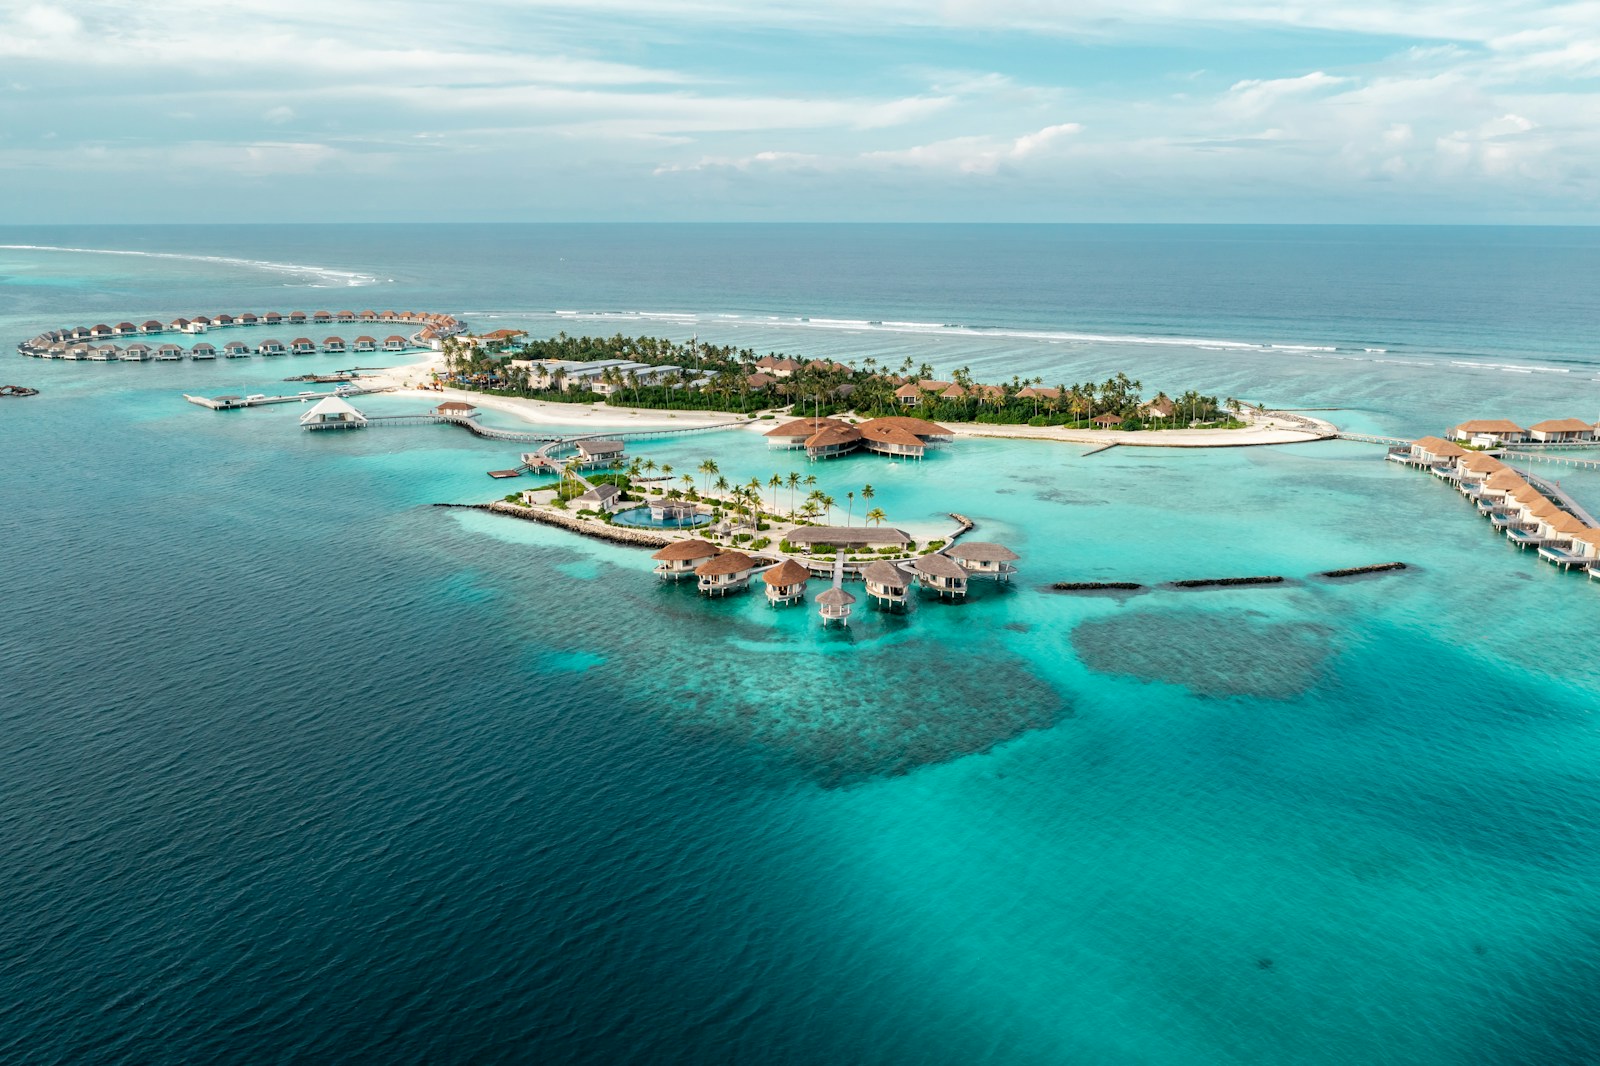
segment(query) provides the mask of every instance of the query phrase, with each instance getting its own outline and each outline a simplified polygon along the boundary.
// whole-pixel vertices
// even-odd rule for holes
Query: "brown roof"
[[[1523,432],[1522,428],[1515,423],[1504,419],[1482,419],[1466,421],[1456,426],[1453,431],[1471,434],[1478,433],[1500,433]]]
[[[921,393],[917,386],[910,384],[905,384],[895,390],[895,396],[901,398],[917,397]]]
[[[941,392],[948,388],[953,384],[952,382],[929,379],[922,379],[917,382],[917,386],[922,390],[936,392]]]
[[[791,531],[786,538],[795,545],[825,544],[832,545],[900,545],[911,541],[910,536],[902,530],[894,528],[885,528],[821,526],[801,526]]]
[[[1545,521],[1554,530],[1561,533],[1574,533],[1591,528],[1568,512],[1559,511],[1554,515],[1549,516]]]
[[[1492,474],[1485,483],[1487,488],[1497,490],[1512,490],[1521,487],[1530,487],[1523,478],[1510,468],[1506,468]]]
[[[329,344],[343,344],[344,342],[342,338],[337,336],[326,337],[323,343],[326,345]]]
[[[778,587],[804,583],[809,578],[809,572],[804,566],[791,559],[786,559],[783,563],[764,572],[762,576],[765,583],[771,586]]]
[[[891,415],[872,419],[861,424],[860,428],[864,431],[869,427],[877,425],[895,426],[920,438],[952,435],[952,431],[946,427],[924,419],[902,415]]]
[[[821,606],[847,606],[856,602],[855,597],[850,593],[841,587],[830,587],[816,597],[816,602]]]
[[[858,441],[864,436],[857,427],[841,423],[834,423],[824,427],[806,439],[805,446],[809,449],[828,447],[835,447]]]
[[[1505,464],[1493,456],[1486,453],[1470,453],[1460,460],[1459,465],[1461,470],[1487,474],[1491,474],[1501,470],[1508,469]]]
[[[461,401],[448,401],[438,405],[436,410],[440,412],[463,412],[476,410],[475,405]]]
[[[1577,418],[1566,418],[1549,420],[1537,423],[1530,427],[1530,431],[1553,432],[1589,432],[1593,430],[1593,425]]]
[[[963,579],[967,577],[966,571],[953,560],[942,554],[931,554],[914,559],[911,565],[917,570],[930,576],[949,579]]]
[[[814,434],[824,427],[845,424],[834,419],[825,418],[800,418],[783,423],[764,434],[767,438],[784,437],[794,439],[803,439]]]
[[[872,420],[861,425],[855,435],[859,438],[865,438],[879,442],[903,446],[921,448],[924,443],[920,437],[898,426],[883,423],[878,420]]]
[[[1466,450],[1454,443],[1435,436],[1426,436],[1413,441],[1413,447],[1419,448],[1432,454],[1445,457],[1458,457],[1468,454]]]
[[[663,561],[682,561],[714,557],[720,552],[717,546],[703,540],[695,539],[676,540],[653,554],[652,559]]]
[[[729,551],[716,557],[696,568],[696,575],[704,577],[735,574],[752,569],[756,564],[750,556],[738,551]]]
[[[385,343],[396,341],[406,342],[406,338],[400,335],[391,335],[385,339]]]
[[[749,388],[756,389],[764,388],[772,383],[777,379],[769,375],[759,372],[746,376],[746,382]]]
[[[865,580],[877,585],[901,587],[908,584],[908,579],[905,573],[893,563],[886,560],[878,560],[865,567],[862,573]]]
[[[355,343],[360,343],[364,342],[371,343],[376,343],[376,339],[372,336],[362,335],[355,338]]]
[[[959,560],[971,560],[975,562],[1006,562],[1018,560],[1020,557],[1014,552],[1002,545],[990,542],[962,542],[947,549],[947,554]]]
[[[1094,417],[1091,421],[1096,425],[1107,426],[1120,424],[1122,420],[1121,416],[1116,414],[1103,414]]]

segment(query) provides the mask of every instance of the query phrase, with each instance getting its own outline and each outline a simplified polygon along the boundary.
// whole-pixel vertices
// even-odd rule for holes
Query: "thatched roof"
[[[624,442],[616,440],[582,440],[575,442],[577,449],[586,456],[607,455],[619,453],[625,450]]]
[[[863,433],[854,426],[840,423],[836,423],[823,428],[805,440],[805,448],[814,449],[843,446],[860,441]]]
[[[738,551],[729,551],[696,568],[696,575],[704,577],[735,574],[752,569],[756,564],[750,556]]]
[[[816,601],[819,606],[829,606],[834,607],[847,606],[856,602],[855,597],[841,587],[830,587],[816,597]]]
[[[1480,419],[1464,422],[1454,427],[1453,432],[1468,434],[1488,433],[1492,434],[1503,433],[1520,433],[1524,430],[1514,422],[1503,419]]]
[[[1485,484],[1487,488],[1495,490],[1511,490],[1530,487],[1524,479],[1512,469],[1507,468],[1495,472],[1486,480]]]
[[[805,418],[795,419],[781,424],[764,434],[768,438],[804,439],[829,426],[842,426],[846,424],[831,418]]]
[[[788,533],[787,539],[793,544],[802,545],[827,544],[844,546],[865,545],[902,545],[912,540],[908,533],[895,528],[842,527],[832,526],[801,526]]]
[[[947,579],[964,579],[969,575],[958,563],[942,554],[932,554],[917,558],[910,564],[919,572],[933,577]]]
[[[718,547],[706,541],[697,539],[686,539],[672,542],[654,553],[651,558],[660,561],[684,561],[714,557],[719,553]]]
[[[465,402],[452,400],[439,404],[435,410],[442,414],[462,413],[476,410],[475,405]]]
[[[763,573],[762,577],[766,584],[776,587],[786,586],[805,583],[809,576],[809,571],[803,566],[792,559],[788,559],[777,566],[769,569]]]
[[[862,423],[860,427],[865,433],[869,427],[880,426],[892,426],[921,438],[953,435],[953,431],[939,424],[923,419],[910,416],[892,415],[871,419]]]
[[[961,542],[947,549],[947,554],[958,560],[971,560],[975,562],[1007,562],[1019,560],[1019,556],[1008,548],[997,543],[987,542]]]
[[[1435,436],[1426,436],[1413,441],[1413,447],[1441,457],[1459,457],[1468,454],[1465,449],[1454,443]]]
[[[909,583],[909,578],[900,568],[893,563],[886,560],[879,560],[869,564],[862,572],[863,579],[870,583],[882,586],[904,587]]]

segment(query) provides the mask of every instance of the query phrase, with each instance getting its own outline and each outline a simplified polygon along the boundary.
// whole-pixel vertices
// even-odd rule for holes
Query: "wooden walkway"
[[[1562,508],[1572,514],[1591,528],[1600,528],[1600,522],[1557,483],[1526,471],[1518,471],[1527,481],[1540,491],[1550,497]]]
[[[1393,437],[1345,432],[1339,432],[1334,435],[1336,439],[1347,440],[1367,443],[1382,444],[1395,447],[1405,446],[1409,447],[1413,442],[1408,439]]]
[[[1600,459],[1575,457],[1567,455],[1553,454],[1544,454],[1540,452],[1530,452],[1519,450],[1506,450],[1501,453],[1502,460],[1517,460],[1543,462],[1580,468],[1600,469]],[[1594,448],[1593,443],[1586,447]],[[1563,447],[1557,444],[1550,447]]]

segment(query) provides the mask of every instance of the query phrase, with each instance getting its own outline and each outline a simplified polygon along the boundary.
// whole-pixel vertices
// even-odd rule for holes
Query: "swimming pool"
[[[649,507],[640,507],[617,513],[614,517],[614,524],[637,528],[690,528],[708,524],[711,520],[710,514],[698,513],[683,519],[652,519]]]

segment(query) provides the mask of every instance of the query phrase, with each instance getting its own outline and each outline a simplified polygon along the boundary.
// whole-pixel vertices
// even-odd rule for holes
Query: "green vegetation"
[[[1134,431],[1192,427],[1239,428],[1244,424],[1229,414],[1241,405],[1189,390],[1173,398],[1161,393],[1147,403],[1141,393],[1142,383],[1118,372],[1102,382],[1044,385],[1044,379],[1013,377],[1008,383],[977,383],[966,367],[952,372],[948,381],[935,380],[933,367],[906,359],[894,367],[867,356],[856,365],[820,360],[803,361],[785,377],[764,373],[755,350],[645,337],[572,337],[563,332],[552,338],[530,340],[517,349],[502,347],[485,350],[447,340],[444,353],[451,382],[469,389],[563,403],[598,403],[661,410],[709,410],[752,415],[771,408],[790,407],[795,415],[855,414],[864,417],[911,413],[934,421],[1090,428],[1095,417],[1118,416],[1118,429]],[[609,396],[586,390],[565,391],[564,372],[558,367],[547,376],[512,364],[512,360],[626,361],[675,368],[654,384],[633,373],[608,370],[599,377]],[[907,403],[895,393],[908,383],[920,386],[914,403]]]

